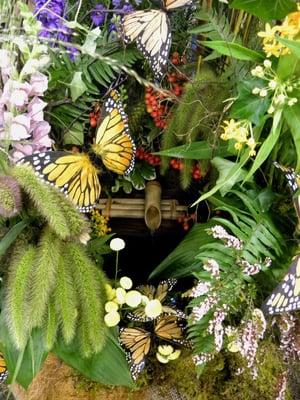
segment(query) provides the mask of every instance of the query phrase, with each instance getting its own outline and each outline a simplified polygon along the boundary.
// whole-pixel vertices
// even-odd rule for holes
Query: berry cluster
[[[91,127],[94,128],[96,127],[98,122],[99,116],[99,112],[90,112],[89,115],[89,122]]]
[[[191,172],[194,180],[200,180],[202,177],[200,166],[197,162],[196,164],[193,165]],[[184,167],[183,161],[182,161],[178,159],[174,158],[170,160],[170,167],[174,169],[175,170],[182,170]]]
[[[196,213],[192,213],[194,214],[187,214],[184,216],[180,217],[177,219],[178,223],[182,224],[184,230],[187,231],[188,231],[193,224],[196,220]]]
[[[144,160],[148,163],[153,166],[159,166],[161,161],[161,158],[158,156],[156,156],[151,153],[146,151],[142,148],[138,148],[136,152],[136,158],[140,160]]]
[[[169,98],[163,93],[154,91],[153,88],[146,88],[145,99],[146,109],[153,119],[156,127],[164,129],[167,125],[167,123],[170,116],[169,110],[170,108]],[[175,96],[180,97],[182,94],[186,77],[179,72],[175,71],[168,74],[167,78],[170,85],[170,90]],[[178,52],[174,52],[171,57],[171,62],[175,65],[182,65],[184,62],[183,58],[180,57]]]

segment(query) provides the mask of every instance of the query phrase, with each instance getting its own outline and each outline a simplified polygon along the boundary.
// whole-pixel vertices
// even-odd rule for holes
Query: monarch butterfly
[[[294,257],[294,258],[287,273],[282,281],[274,290],[263,304],[262,309],[266,315],[278,314],[285,312],[294,311],[300,309],[300,253]],[[274,165],[284,173],[292,192],[294,194],[293,199],[294,204],[299,221],[300,221],[300,217],[299,196],[298,191],[300,184],[300,175],[295,173],[295,171],[291,168],[285,167],[274,161]]]
[[[172,278],[160,282],[157,287],[150,285],[142,285],[137,288],[139,292],[143,295],[148,296],[149,300],[156,299],[163,303],[166,299],[169,293],[173,288],[177,282],[177,280]],[[147,322],[152,320],[152,318],[146,316],[145,309],[142,305],[132,312],[127,315],[130,320],[142,322]],[[178,310],[172,305],[162,304],[162,309],[163,313],[176,315],[181,318],[185,318],[186,316],[182,311]]]
[[[153,9],[146,11],[136,11],[125,15],[122,21],[123,37],[125,43],[136,42],[138,48],[142,53],[150,64],[156,79],[161,79],[165,71],[171,45],[171,32],[170,23],[167,12],[179,7],[181,7],[192,4],[192,0],[163,0],[163,8],[159,10]]]
[[[132,328],[130,327],[121,329],[119,339],[121,344],[127,352],[126,354],[130,367],[131,374],[134,380],[136,380],[139,374],[143,369],[145,365],[145,360],[150,350],[153,336],[181,345],[188,344],[184,337],[183,328],[178,323],[178,317],[171,315],[165,316],[158,319],[154,327],[154,331],[153,333],[141,328]]]
[[[59,151],[51,151],[35,154],[25,157],[18,162],[21,163],[29,163],[34,169],[37,175],[48,183],[54,186],[63,192],[78,208],[82,212],[89,212],[97,200],[100,195],[101,189],[100,183],[97,175],[98,171],[96,167],[92,162],[88,153],[70,153]],[[102,161],[106,168],[118,174],[125,175],[130,173],[134,167],[135,149],[135,145],[129,133],[127,121],[127,117],[124,111],[117,92],[113,89],[105,102],[102,112],[101,124],[97,127],[95,142],[91,147],[91,151],[97,156],[101,156]]]
[[[2,354],[0,352],[0,383],[3,383],[6,379],[8,375],[7,366],[4,358]]]

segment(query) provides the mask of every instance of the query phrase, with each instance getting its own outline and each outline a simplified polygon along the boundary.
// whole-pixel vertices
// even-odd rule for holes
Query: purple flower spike
[[[96,5],[92,11],[91,15],[91,19],[94,24],[94,25],[99,26],[103,25],[105,21],[106,13],[106,8],[103,4],[99,3],[101,4]]]

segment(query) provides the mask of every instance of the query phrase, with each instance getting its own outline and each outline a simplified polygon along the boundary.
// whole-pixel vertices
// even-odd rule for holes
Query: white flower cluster
[[[213,317],[214,318],[209,321],[208,332],[209,334],[213,334],[214,335],[215,347],[216,352],[220,352],[222,348],[223,343],[224,331],[223,322],[226,317],[228,309],[228,305],[224,305],[221,307],[216,309],[214,313]]]
[[[280,376],[278,381],[277,388],[277,395],[275,399],[276,400],[285,400],[286,398],[287,381],[287,373],[285,370]]]
[[[191,294],[188,296],[191,297],[196,298],[201,296],[209,292],[211,286],[210,282],[199,281],[195,287],[193,289],[192,287]]]
[[[210,232],[214,238],[220,239],[224,242],[226,247],[228,247],[233,248],[237,250],[242,250],[243,246],[243,242],[234,236],[229,234],[228,233],[222,226],[218,225],[216,225],[208,230],[209,234]]]
[[[261,270],[261,265],[257,263],[253,264],[250,263],[246,260],[241,260],[240,265],[244,274],[249,276],[254,275],[260,272]]]
[[[201,320],[208,312],[214,305],[216,305],[219,300],[219,297],[214,293],[210,293],[205,299],[202,303],[198,306],[193,307],[192,312],[192,319],[193,323],[194,323]]]
[[[279,315],[277,322],[280,332],[280,349],[282,350],[285,361],[295,360],[300,358],[300,344],[298,339],[297,341],[297,336],[298,336],[297,332],[299,328],[297,325],[297,320],[295,316],[289,313]]]
[[[194,355],[192,358],[195,365],[201,365],[206,363],[214,359],[214,355],[210,353],[201,353],[197,355]]]
[[[204,263],[203,267],[206,271],[210,272],[213,277],[218,280],[219,278],[220,280],[220,268],[218,262],[213,259],[209,259]]]
[[[272,68],[272,64],[270,60],[265,60],[262,66],[258,66],[251,70],[252,76],[260,78],[267,81],[267,85],[263,87],[255,87],[252,91],[252,93],[261,97],[267,97],[271,92],[272,96],[272,100],[271,105],[268,110],[269,115],[270,114],[274,113],[275,109],[283,107],[285,105],[292,106],[298,102],[298,99],[292,95],[295,89],[299,89],[300,85],[300,80],[292,78],[286,81],[282,82],[273,70]]]

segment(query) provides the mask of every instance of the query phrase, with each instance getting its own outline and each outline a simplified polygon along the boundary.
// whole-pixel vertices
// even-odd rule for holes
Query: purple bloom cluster
[[[107,10],[106,6],[101,3],[98,3],[93,9],[91,13],[91,19],[94,25],[99,26],[105,25]],[[132,5],[127,1],[121,0],[112,0],[113,11],[114,9],[116,13],[121,15],[129,13],[133,11],[134,11],[134,9]],[[114,22],[111,22],[109,26],[109,31],[115,30],[116,28]],[[115,19],[113,15],[112,20],[114,20]]]
[[[65,26],[63,19],[65,12],[65,0],[52,0],[45,6],[47,0],[35,0],[35,13],[37,13],[37,20],[42,23],[43,28],[40,32],[40,36],[46,38],[56,39],[65,42],[70,42],[71,40],[72,30]],[[71,54],[71,59],[73,60],[78,52],[75,48],[71,47],[67,49]],[[46,8],[41,8],[44,6]]]

